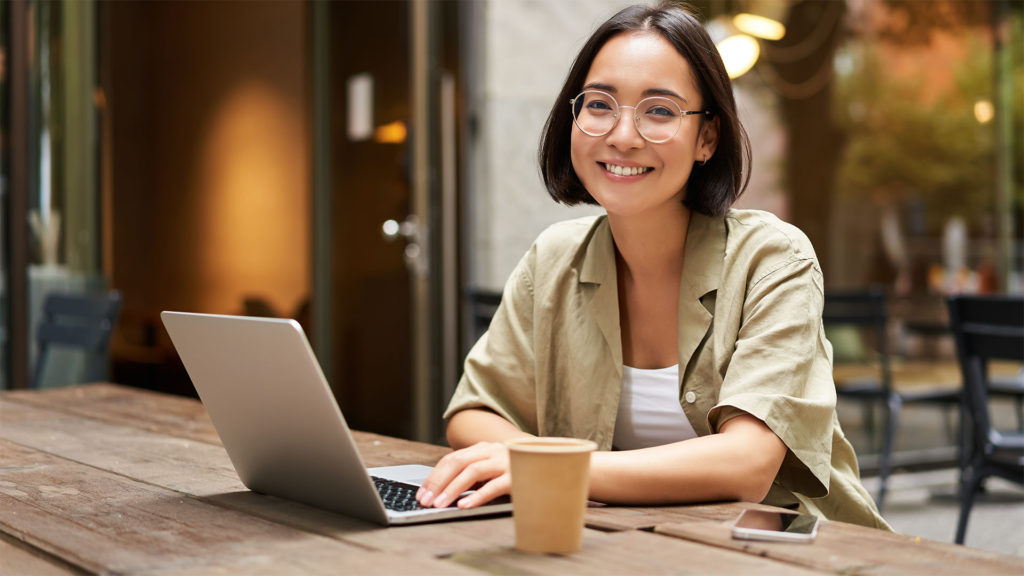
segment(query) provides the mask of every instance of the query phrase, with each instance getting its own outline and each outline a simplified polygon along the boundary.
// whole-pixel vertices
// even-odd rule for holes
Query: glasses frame
[[[623,108],[633,109],[634,126],[639,134],[645,141],[655,144],[665,143],[674,138],[682,124],[682,119],[687,116],[702,115],[706,119],[713,118],[713,113],[709,110],[684,110],[673,100],[664,96],[651,96],[641,99],[635,106],[620,105],[613,95],[600,90],[592,89],[582,91],[575,97],[569,100],[570,108],[574,125],[583,133],[592,137],[601,137],[610,133],[617,125],[621,117]],[[664,100],[673,104],[679,112],[679,116],[675,131],[665,139],[655,140],[646,136],[640,128],[638,110],[645,101],[653,99]],[[595,133],[589,132],[581,127],[576,116],[575,102],[588,93],[600,94],[611,99],[615,106],[614,116],[615,120],[604,133]]]

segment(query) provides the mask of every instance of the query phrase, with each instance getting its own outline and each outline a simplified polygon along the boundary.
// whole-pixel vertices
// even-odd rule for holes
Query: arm
[[[623,504],[656,504],[726,500],[761,501],[767,494],[786,454],[786,446],[761,422],[750,415],[740,415],[726,422],[719,433],[672,444],[644,449],[618,452],[597,452],[592,455],[590,498],[598,501]],[[417,494],[421,504],[442,507],[449,505],[455,496],[482,482],[475,494],[459,501],[459,507],[473,507],[510,491],[508,452],[503,442],[512,438],[529,436],[499,416],[487,410],[465,410],[454,415],[448,425],[448,441],[457,450],[443,457]]]
[[[786,454],[786,446],[765,424],[752,416],[744,414],[733,418],[723,424],[719,433],[666,445],[643,449],[618,452],[597,452],[592,455],[590,496],[592,500],[622,504],[658,504],[724,500],[761,501],[767,494]]]
[[[458,450],[480,442],[487,442],[502,443],[513,438],[533,436],[520,430],[510,422],[492,411],[485,409],[467,409],[454,414],[449,421],[446,431],[449,444],[453,449]]]

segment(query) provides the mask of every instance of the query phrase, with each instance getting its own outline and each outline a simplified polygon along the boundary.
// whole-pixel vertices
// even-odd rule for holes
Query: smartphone
[[[795,512],[746,509],[732,525],[732,534],[735,539],[809,543],[813,541],[816,536],[819,520],[817,516]]]

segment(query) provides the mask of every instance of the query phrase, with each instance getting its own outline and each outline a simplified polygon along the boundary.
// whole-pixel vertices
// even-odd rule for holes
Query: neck
[[[651,214],[624,216],[616,216],[609,214],[609,223],[617,252],[617,259],[620,271],[632,279],[669,277],[677,280],[681,275],[684,257],[686,236],[690,219],[690,210],[679,203],[679,210],[666,211],[662,210]]]

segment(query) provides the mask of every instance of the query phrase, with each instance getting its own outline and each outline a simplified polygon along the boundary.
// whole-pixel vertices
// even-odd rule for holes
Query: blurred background
[[[34,368],[37,326],[47,294],[118,292],[124,299],[111,336],[107,375],[112,382],[181,394],[195,394],[158,318],[161,310],[293,317],[303,324],[352,427],[429,441],[441,438],[440,413],[459,376],[461,360],[486,321],[495,294],[538,232],[556,220],[593,213],[597,209],[557,207],[545,194],[536,161],[539,133],[572,59],[592,29],[626,3],[601,0],[348,1],[180,1],[10,0],[0,6],[0,388],[27,387]],[[804,230],[815,244],[829,291],[880,286],[888,296],[893,354],[903,358],[953,358],[943,299],[950,292],[1021,292],[1024,155],[1024,3],[1014,0],[705,0],[695,2],[726,61],[755,154],[751,185],[737,207],[767,209]]]

